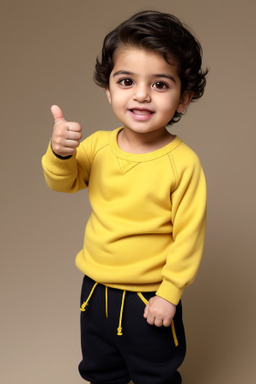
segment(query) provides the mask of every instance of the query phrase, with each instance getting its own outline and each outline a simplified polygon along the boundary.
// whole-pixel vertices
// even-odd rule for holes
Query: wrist
[[[73,156],[72,155],[62,156],[58,154],[53,150],[52,146],[51,144],[51,148],[54,155],[58,158],[64,160],[69,159]]]

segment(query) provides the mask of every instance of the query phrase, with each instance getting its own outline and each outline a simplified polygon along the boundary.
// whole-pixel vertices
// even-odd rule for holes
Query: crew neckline
[[[119,133],[123,128],[124,127],[121,127],[114,130],[111,135],[110,140],[111,147],[116,156],[123,159],[136,162],[148,161],[151,160],[164,156],[178,146],[182,141],[177,135],[175,137],[171,142],[160,148],[154,151],[142,154],[137,154],[126,152],[121,149],[118,144],[117,138]]]

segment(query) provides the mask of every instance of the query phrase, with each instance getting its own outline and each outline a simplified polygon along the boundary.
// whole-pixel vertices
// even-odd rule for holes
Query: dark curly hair
[[[144,49],[160,53],[169,64],[178,66],[178,74],[181,81],[181,94],[185,91],[193,91],[192,102],[198,99],[203,95],[206,82],[206,77],[208,70],[202,71],[202,49],[199,42],[186,27],[182,24],[178,18],[170,14],[156,11],[142,11],[134,15],[122,23],[105,37],[100,59],[96,59],[94,77],[95,83],[102,87],[108,86],[110,74],[114,66],[114,54],[118,47],[125,45]],[[179,121],[183,114],[176,112],[169,124],[175,123]]]

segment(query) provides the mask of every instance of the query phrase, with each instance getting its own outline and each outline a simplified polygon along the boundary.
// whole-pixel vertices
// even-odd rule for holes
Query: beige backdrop
[[[256,382],[255,365],[255,204],[255,69],[256,65],[255,42],[256,31],[255,24],[256,0],[131,0],[127,1],[45,0],[0,0],[1,70],[1,241],[1,317],[0,338],[1,358],[0,381],[5,384],[82,384],[76,367],[80,359],[79,320],[79,299],[82,274],[75,268],[74,259],[82,245],[84,228],[89,212],[86,192],[70,195],[58,194],[49,190],[45,184],[41,168],[41,158],[47,146],[52,131],[51,104],[59,103],[68,119],[82,122],[84,137],[99,129],[111,130],[119,125],[113,116],[103,91],[94,84],[92,78],[95,57],[99,53],[103,38],[108,31],[136,11],[144,9],[155,9],[175,14],[193,29],[204,47],[204,62],[210,69],[206,93],[203,99],[193,105],[175,130],[200,156],[207,176],[209,193],[208,228],[204,258],[197,280],[184,294],[184,318],[187,330],[188,354],[182,369],[185,384],[251,384]]]

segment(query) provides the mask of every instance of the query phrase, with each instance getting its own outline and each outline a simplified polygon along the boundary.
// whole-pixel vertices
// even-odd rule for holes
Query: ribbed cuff
[[[50,164],[50,170],[53,174],[60,175],[68,175],[74,172],[74,170],[76,167],[76,156],[75,154],[70,157],[66,158],[61,158],[54,153],[52,149],[51,142],[50,142],[48,146],[47,150],[44,156],[43,157],[43,163],[48,165],[48,169]]]
[[[163,281],[158,289],[156,293],[156,295],[161,297],[165,299],[175,305],[177,305],[179,302],[181,298],[184,288],[182,289],[178,288],[170,282],[166,280],[163,280]]]

